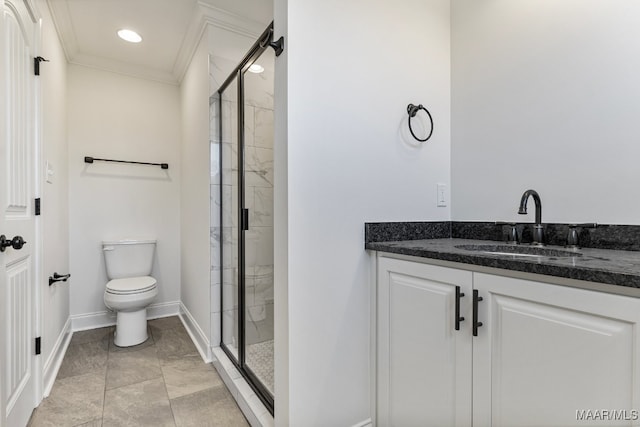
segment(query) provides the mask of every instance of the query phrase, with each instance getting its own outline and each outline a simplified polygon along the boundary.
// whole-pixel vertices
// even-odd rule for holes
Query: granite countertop
[[[550,276],[636,288],[640,288],[640,252],[634,251],[587,248],[575,250],[579,256],[571,257],[526,257],[514,255],[503,255],[462,249],[457,247],[461,245],[504,245],[503,242],[454,238],[436,238],[436,239],[371,242],[364,243],[366,249],[383,252],[407,255],[486,267]],[[546,249],[569,250],[561,246],[545,246]],[[524,247],[529,245],[518,245]]]

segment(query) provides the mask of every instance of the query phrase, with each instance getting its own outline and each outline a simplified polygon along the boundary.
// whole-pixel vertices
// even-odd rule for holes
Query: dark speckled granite
[[[511,225],[501,224],[497,224],[494,222],[457,222],[453,221],[451,226],[452,232],[450,237],[454,238],[499,241],[507,241],[511,229]],[[564,224],[544,224],[545,228],[545,232],[546,244],[561,246],[565,246],[568,233],[568,226]],[[520,243],[532,243],[532,224],[522,223],[518,223],[516,226]],[[581,234],[579,241],[584,240],[588,240],[589,233],[586,229],[579,232],[586,233],[586,238]]]
[[[640,226],[632,225],[599,225],[595,228],[578,228],[578,242],[580,247],[632,251],[640,251]],[[451,224],[451,238],[457,238],[499,241],[507,241],[510,225],[497,225],[493,222],[453,222]],[[556,246],[562,246],[566,245],[569,229],[568,224],[544,224],[546,244]],[[532,242],[531,224],[525,223],[518,223],[517,228],[522,244]]]
[[[365,242],[377,242],[407,240],[432,239],[446,238],[451,236],[451,223],[447,221],[445,222],[398,222],[376,223],[365,223]]]
[[[455,247],[462,245],[487,245],[486,240],[472,240],[450,238],[446,239],[417,240],[389,242],[370,242],[365,245],[366,249],[384,252],[401,254],[454,262],[565,278],[629,287],[640,288],[640,252],[586,248],[578,250],[581,256],[577,257],[523,257],[516,255],[508,255],[471,251]],[[552,249],[564,250],[560,247]]]
[[[498,225],[494,222],[454,222],[451,223],[451,237],[456,238],[460,238],[480,240],[505,241],[507,238],[510,227],[506,225],[502,226]]]
[[[457,222],[416,222],[370,223],[365,224],[365,249],[408,255],[489,267],[630,287],[640,288],[640,226],[632,225],[599,225],[595,228],[578,228],[580,257],[533,257],[529,258],[516,255],[504,255],[465,250],[454,246],[465,244],[487,244],[487,241],[506,242],[511,226],[497,224],[493,222]],[[562,250],[566,243],[569,228],[567,224],[544,224],[547,245]],[[523,244],[531,243],[531,223],[517,224],[518,236]]]
[[[580,244],[585,247],[634,251],[640,251],[640,226],[622,225],[600,225],[594,229],[583,230],[580,234],[581,239]]]

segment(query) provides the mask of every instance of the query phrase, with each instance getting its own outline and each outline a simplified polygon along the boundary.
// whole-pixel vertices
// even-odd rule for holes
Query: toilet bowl
[[[104,295],[104,302],[107,307],[117,313],[116,328],[114,343],[121,348],[140,344],[148,339],[146,315],[146,308],[154,300],[158,293],[156,281],[152,276],[133,277],[108,281]]]
[[[115,345],[121,347],[127,347],[140,344],[148,339],[146,309],[158,295],[158,291],[156,279],[150,276],[156,242],[155,240],[122,240],[116,241],[103,242],[103,250],[107,271],[107,275],[111,280],[105,285],[104,302],[107,307],[116,312],[116,330],[114,340]]]

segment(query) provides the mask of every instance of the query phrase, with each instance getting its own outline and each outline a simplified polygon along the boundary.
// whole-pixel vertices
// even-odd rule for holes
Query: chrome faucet
[[[533,240],[532,244],[538,246],[544,246],[544,229],[542,225],[542,213],[541,200],[539,195],[535,190],[531,190],[531,189],[524,192],[521,199],[518,214],[527,214],[527,203],[529,196],[533,197],[535,205],[535,223],[533,229]]]

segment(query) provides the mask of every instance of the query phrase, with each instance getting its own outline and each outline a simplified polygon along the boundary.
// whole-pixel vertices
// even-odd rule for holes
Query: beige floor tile
[[[161,318],[150,320],[148,322],[149,326],[162,330],[171,329],[178,327],[182,327],[183,329],[183,324],[178,316],[173,316],[169,317]]]
[[[115,327],[104,327],[106,328],[101,328],[90,330],[74,332],[71,340],[70,345],[74,345],[87,343],[96,341],[107,342],[112,338],[112,334]]]
[[[199,355],[194,355],[190,356],[186,356],[176,361],[168,362],[161,367],[169,398],[172,399],[210,388],[220,386],[223,382],[211,364],[204,363],[202,359]]]
[[[108,390],[157,378],[162,377],[162,374],[156,352],[156,347],[152,345],[136,351],[120,352],[111,352],[107,362],[106,389]]]
[[[149,326],[147,330],[148,334],[148,339],[142,343],[134,346],[126,347],[119,347],[115,345],[114,341],[115,335],[115,331],[111,336],[109,342],[109,352],[124,352],[137,351],[144,348],[155,345],[151,333]]]
[[[173,417],[163,380],[160,378],[106,391],[105,396],[103,427],[150,426],[156,427],[175,426]]]
[[[164,364],[168,362],[177,360],[189,355],[198,355],[198,352],[190,337],[184,329],[177,328],[162,330],[152,328],[158,357],[161,363]]]
[[[106,367],[108,352],[108,341],[93,341],[80,344],[70,345],[68,348],[57,376],[58,379],[91,373],[99,373],[103,374]]]
[[[177,427],[244,427],[249,425],[233,398],[227,390],[224,385],[219,386],[170,400]]]
[[[54,427],[77,426],[98,419],[102,417],[105,381],[104,374],[93,374],[80,375],[56,380],[50,396],[44,400],[36,410],[31,419],[29,427]]]
[[[101,418],[99,419],[93,420],[89,422],[77,425],[77,426],[74,427],[102,427],[102,420]]]
[[[213,366],[204,363],[178,317],[151,320],[148,325],[153,337],[142,345],[123,349],[113,346],[113,327],[76,333],[67,351],[50,397],[44,400],[33,414],[29,426],[81,427],[122,426],[195,426],[217,426],[232,427],[249,425]]]

